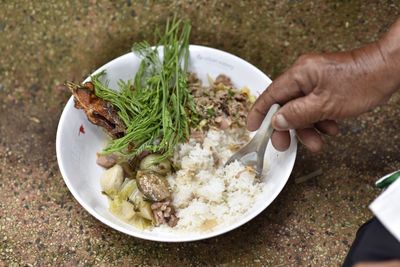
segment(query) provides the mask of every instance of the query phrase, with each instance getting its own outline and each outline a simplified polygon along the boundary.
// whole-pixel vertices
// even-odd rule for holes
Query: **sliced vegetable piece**
[[[138,189],[136,188],[138,188],[135,180],[131,179],[128,180],[121,189],[121,190],[118,194],[119,197],[124,200],[127,200],[132,193]]]
[[[121,205],[121,218],[127,220],[131,219],[135,214],[134,207],[135,206],[127,201],[123,201]]]
[[[154,221],[153,213],[151,209],[151,204],[143,199],[142,200],[139,205],[139,215],[146,219],[153,221]]]
[[[154,154],[150,154],[142,159],[139,166],[141,170],[150,171],[152,171],[162,175],[164,175],[171,171],[171,164],[169,160],[167,159],[160,161],[161,155]]]
[[[152,222],[151,221],[144,218],[138,214],[135,214],[135,215],[129,222],[136,226],[138,228],[143,230],[148,228],[152,226]]]
[[[111,196],[116,194],[120,188],[123,182],[123,170],[121,166],[119,165],[114,165],[113,167],[105,171],[102,176],[100,182],[102,190]]]
[[[134,205],[129,202],[118,197],[117,197],[113,199],[115,200],[110,201],[110,211],[115,215],[120,218],[124,220],[130,220],[135,214]]]
[[[114,214],[119,217],[119,216],[121,212],[121,208],[123,200],[118,197],[115,197],[111,200],[110,198],[109,203],[109,210]]]
[[[154,222],[154,218],[151,207],[151,203],[145,200],[143,194],[137,189],[129,196],[129,200],[134,206],[136,211],[138,211],[138,214],[144,218],[150,220]]]

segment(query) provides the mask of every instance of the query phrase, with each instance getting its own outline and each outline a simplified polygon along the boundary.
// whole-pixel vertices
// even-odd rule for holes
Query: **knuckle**
[[[313,55],[311,54],[304,54],[300,56],[299,56],[297,60],[296,61],[296,65],[304,65],[302,66],[309,64],[313,61]]]
[[[292,80],[293,80],[301,87],[303,87],[306,81],[306,75],[304,75],[303,70],[302,72],[299,68],[301,67],[297,67],[297,68],[292,69],[289,74]]]
[[[302,102],[298,101],[294,101],[288,108],[288,112],[290,112],[291,113],[293,117],[297,117],[302,115],[304,108],[304,106]]]
[[[318,82],[320,76],[321,60],[322,55],[316,54],[305,54],[298,58],[290,71],[290,75],[293,80],[303,89],[308,89],[306,93],[308,93],[315,87]]]
[[[276,82],[272,82],[272,83],[267,89],[264,93],[266,96],[266,97],[270,98],[274,98],[275,94],[279,91],[281,86],[275,81]]]
[[[295,65],[298,66],[309,67],[313,67],[322,60],[323,56],[319,54],[303,54],[296,60]]]
[[[269,90],[264,91],[264,92],[261,97],[261,102],[262,100],[263,104],[267,106],[272,104],[272,103],[276,102],[275,93],[276,95],[277,88],[273,85],[271,85],[269,89]]]
[[[315,103],[319,104],[318,105],[318,109],[320,112],[320,120],[329,119],[331,118],[333,113],[334,113],[335,107],[336,106],[331,99],[333,99],[328,95],[330,94],[323,94],[318,97],[319,96],[316,96]]]
[[[265,111],[259,106],[254,106],[254,107],[251,111],[262,115],[266,115]]]

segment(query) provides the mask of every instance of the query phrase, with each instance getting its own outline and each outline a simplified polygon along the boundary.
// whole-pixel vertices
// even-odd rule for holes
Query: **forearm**
[[[353,68],[359,71],[354,71],[353,75],[358,74],[354,77],[357,82],[364,83],[363,89],[361,91],[366,95],[372,95],[375,97],[371,99],[372,103],[362,103],[372,108],[376,106],[387,102],[394,92],[400,89],[400,19],[398,19],[384,35],[378,40],[363,47],[352,50],[347,53],[351,55]],[[346,59],[346,51],[343,53],[335,53],[333,58],[339,58],[339,55]]]

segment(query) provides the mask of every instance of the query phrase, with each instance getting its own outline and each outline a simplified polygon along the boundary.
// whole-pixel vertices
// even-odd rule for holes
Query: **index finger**
[[[304,95],[296,79],[292,78],[291,72],[287,71],[281,75],[264,90],[264,92],[258,97],[250,111],[248,115],[247,122],[247,126],[248,130],[253,131],[257,130],[260,126],[264,118],[271,106],[275,103],[282,105],[291,100],[300,97]]]

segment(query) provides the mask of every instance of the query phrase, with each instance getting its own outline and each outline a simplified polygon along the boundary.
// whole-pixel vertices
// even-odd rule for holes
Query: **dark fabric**
[[[400,242],[382,225],[378,219],[374,218],[360,227],[357,232],[356,237],[352,245],[344,262],[343,267],[350,267],[357,263],[370,261],[371,262],[392,260],[396,259],[400,259]]]

